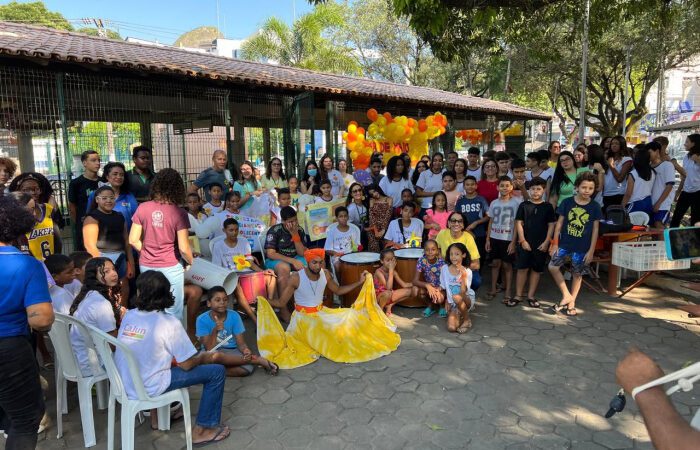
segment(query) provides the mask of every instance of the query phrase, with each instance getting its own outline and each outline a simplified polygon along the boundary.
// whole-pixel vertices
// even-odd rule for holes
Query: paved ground
[[[658,290],[640,288],[632,293],[634,298],[618,301],[584,292],[577,318],[554,317],[523,307],[509,309],[498,303],[478,303],[472,332],[462,336],[446,333],[443,321],[435,317],[423,320],[419,310],[397,308],[395,317],[403,341],[397,353],[366,364],[344,365],[322,360],[303,368],[287,371],[273,378],[260,371],[246,379],[227,380],[223,418],[234,430],[230,438],[214,448],[316,448],[320,449],[371,448],[568,449],[595,449],[652,448],[636,407],[631,403],[625,412],[608,421],[602,417],[617,387],[613,379],[616,362],[632,344],[652,354],[666,370],[675,370],[698,357],[700,321],[685,318],[671,307],[683,300]],[[64,416],[64,439],[56,440],[54,426],[40,437],[39,449],[81,448],[83,444],[75,389],[71,387],[70,415]],[[183,425],[179,421],[170,432],[153,432],[144,424],[136,430],[136,449],[183,448]],[[700,404],[700,394],[696,393],[674,395],[675,404],[687,418]],[[106,447],[106,411],[96,411],[98,449]],[[199,389],[192,389],[193,411],[198,408]],[[543,298],[556,299],[552,285],[546,287]],[[53,391],[47,404],[52,415],[56,413]]]

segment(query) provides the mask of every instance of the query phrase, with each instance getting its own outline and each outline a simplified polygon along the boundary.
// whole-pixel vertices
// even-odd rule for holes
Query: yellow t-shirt
[[[33,256],[40,261],[42,261],[55,252],[55,235],[54,223],[51,217],[53,207],[47,203],[43,205],[44,214],[43,218],[35,225],[31,232],[27,234],[29,249]]]
[[[459,242],[464,244],[469,252],[470,256],[472,260],[479,259],[480,255],[473,236],[470,232],[464,231],[460,238],[456,239],[452,237],[449,229],[443,229],[437,234],[436,240],[443,256],[443,257],[447,263],[447,257],[446,253],[449,246],[455,242]]]
[[[260,183],[263,189],[268,190],[279,188],[287,188],[288,184],[286,180],[279,179],[275,181],[264,176],[261,176]]]
[[[547,163],[550,168],[555,169],[558,162],[549,160]]]

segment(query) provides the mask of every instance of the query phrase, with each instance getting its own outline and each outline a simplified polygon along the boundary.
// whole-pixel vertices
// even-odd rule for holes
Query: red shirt
[[[493,181],[493,182],[483,179],[478,181],[477,186],[477,193],[483,197],[489,204],[499,196],[498,187],[499,181],[497,180]]]
[[[189,221],[186,211],[173,204],[165,204],[154,201],[148,201],[139,205],[132,219],[134,224],[142,225],[143,231],[143,241],[139,264],[150,267],[161,268],[174,266],[180,262],[180,255],[177,245],[177,231],[189,229]]]

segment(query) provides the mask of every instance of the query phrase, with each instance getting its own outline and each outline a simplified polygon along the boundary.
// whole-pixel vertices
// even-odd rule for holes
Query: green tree
[[[310,12],[297,19],[291,27],[278,18],[273,17],[268,19],[257,33],[243,44],[242,48],[243,58],[251,60],[273,60],[283,65],[319,71],[346,74],[360,74],[361,70],[356,57],[353,53],[351,48],[336,44],[328,37],[337,28],[343,25],[343,16],[341,6],[332,3],[317,6]]]
[[[77,32],[93,36],[99,36],[99,32],[97,28],[84,27],[77,30]],[[119,33],[109,29],[105,29],[106,37],[110,39],[116,39],[121,40],[123,39]]]
[[[23,3],[13,1],[5,5],[0,5],[0,20],[37,25],[58,29],[73,31],[73,27],[65,18],[61,13],[49,11],[42,1]]]

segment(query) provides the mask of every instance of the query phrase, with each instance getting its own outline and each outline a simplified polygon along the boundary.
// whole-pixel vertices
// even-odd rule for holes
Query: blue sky
[[[200,26],[217,24],[217,0],[43,0],[48,9],[62,13],[68,19],[80,19],[86,17],[95,17],[114,21],[107,27],[118,30],[122,37],[134,37],[171,44],[180,34]],[[219,0],[219,21],[221,29],[229,39],[243,38],[256,31],[265,19],[271,16],[276,16],[288,23],[292,23],[294,7],[297,17],[312,9],[307,0]],[[72,22],[75,27],[82,27],[80,23]],[[0,0],[0,4],[9,2]]]

